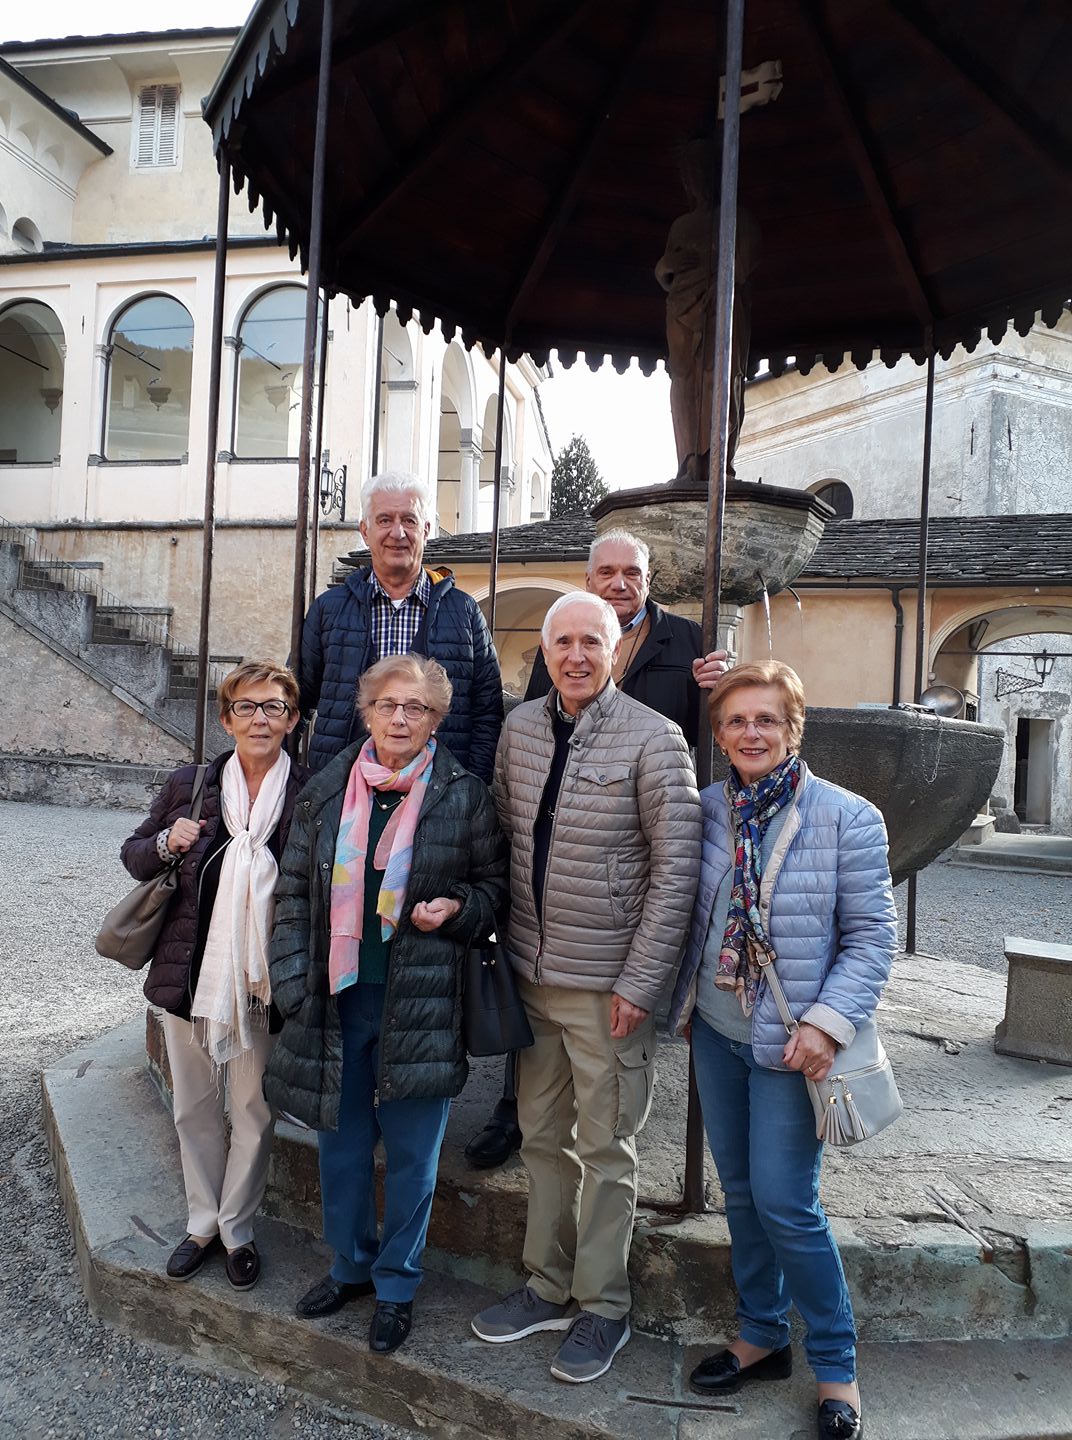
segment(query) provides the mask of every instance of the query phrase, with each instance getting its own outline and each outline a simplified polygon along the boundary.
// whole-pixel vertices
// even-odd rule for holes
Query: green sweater
[[[370,984],[386,984],[390,960],[391,940],[382,937],[382,921],[376,909],[385,871],[374,868],[374,857],[377,846],[396,806],[393,799],[401,792],[373,792],[370,818],[368,846],[365,869],[363,925],[359,954],[358,982]],[[375,801],[378,794],[390,799],[390,809],[384,809]]]

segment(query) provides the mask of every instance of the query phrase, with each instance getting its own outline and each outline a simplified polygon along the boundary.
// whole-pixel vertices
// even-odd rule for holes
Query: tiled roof
[[[928,583],[932,586],[1072,583],[1072,514],[1002,516],[936,517],[929,522]],[[918,522],[910,519],[830,520],[816,552],[800,578],[803,582],[846,581],[916,582],[918,560]],[[595,524],[586,516],[579,515],[504,529],[500,534],[499,563],[577,562],[586,559]],[[490,558],[490,534],[479,533],[433,539],[426,545],[426,558],[441,565],[487,564]]]

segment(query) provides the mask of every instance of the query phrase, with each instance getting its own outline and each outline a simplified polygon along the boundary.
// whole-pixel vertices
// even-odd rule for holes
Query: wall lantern
[[[1041,653],[1032,655],[1033,664],[1040,681],[1044,683],[1054,668],[1055,658],[1044,648]]]
[[[157,378],[148,381],[146,388],[148,396],[158,411],[167,401],[171,392],[171,387],[165,384]]]
[[[39,392],[44,403],[50,412],[54,414],[58,407],[63,393],[62,388],[50,386],[40,388]]]
[[[287,399],[290,392],[290,386],[286,383],[267,384],[263,388],[266,396],[274,411],[278,411],[281,404]]]

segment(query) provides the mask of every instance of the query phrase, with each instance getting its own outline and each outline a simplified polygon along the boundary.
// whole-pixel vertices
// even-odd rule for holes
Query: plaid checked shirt
[[[373,650],[377,660],[389,656],[409,653],[429,603],[432,585],[427,572],[422,569],[419,578],[402,603],[396,606],[381,585],[373,570],[370,581],[372,593],[370,606]]]

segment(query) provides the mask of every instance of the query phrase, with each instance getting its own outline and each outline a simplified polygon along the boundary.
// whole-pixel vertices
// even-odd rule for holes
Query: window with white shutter
[[[132,162],[135,168],[157,168],[174,167],[178,161],[179,87],[173,84],[160,84],[143,87],[138,94],[132,143]]]

